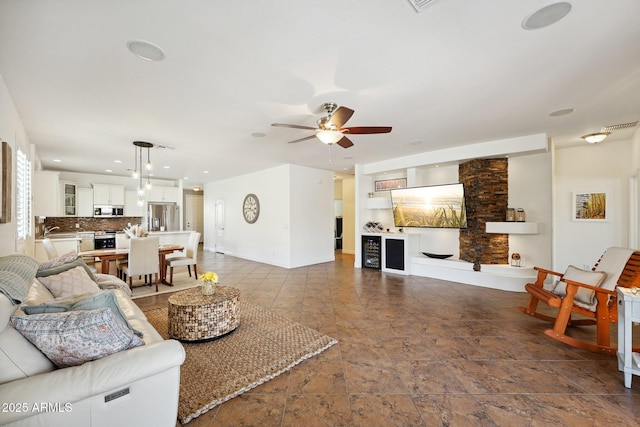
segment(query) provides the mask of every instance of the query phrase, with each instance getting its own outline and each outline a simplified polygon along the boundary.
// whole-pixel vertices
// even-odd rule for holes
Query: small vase
[[[214,295],[216,290],[216,284],[210,281],[204,281],[202,288],[202,291],[203,295]]]

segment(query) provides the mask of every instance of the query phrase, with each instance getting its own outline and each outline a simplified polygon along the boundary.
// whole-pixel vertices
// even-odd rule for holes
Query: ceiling
[[[150,149],[154,178],[179,179],[187,177],[186,187],[288,163],[349,173],[354,165],[454,146],[546,132],[559,147],[585,143],[579,137],[607,126],[640,120],[640,4],[639,0],[571,1],[572,9],[564,19],[539,30],[523,30],[522,19],[551,2],[543,0],[435,0],[418,13],[408,0],[389,0],[304,2],[297,0],[246,3],[217,0],[0,0],[0,71],[32,143],[36,146],[43,169],[128,176],[135,163],[133,141],[140,140],[167,147]],[[325,146],[317,138],[290,145],[286,142],[313,134],[309,131],[269,126],[275,122],[314,126],[323,113],[321,104],[329,101],[355,109],[348,126],[393,126],[391,134],[350,136],[354,147]],[[162,48],[167,58],[157,62],[141,59],[126,49],[128,40],[148,40]],[[630,137],[637,128],[613,132],[602,144]],[[549,113],[566,108],[576,109],[570,114],[552,118]]]

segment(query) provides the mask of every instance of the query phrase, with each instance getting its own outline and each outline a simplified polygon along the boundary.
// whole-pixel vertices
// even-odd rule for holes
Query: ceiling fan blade
[[[344,148],[348,148],[354,145],[352,141],[350,140],[345,136],[343,136],[343,138],[338,141],[337,144]]]
[[[351,117],[354,113],[354,111],[346,107],[341,106],[334,111],[329,120],[330,123],[334,124],[337,128],[341,128]]]
[[[317,128],[307,126],[290,124],[272,123],[271,126],[276,127],[282,127],[298,129],[311,130],[317,130]]]
[[[290,143],[288,144],[295,143],[316,138],[316,135],[313,135],[309,136],[298,139],[291,141],[287,142]]]
[[[340,131],[344,131],[353,134],[367,134],[388,133],[392,131],[392,127],[348,127],[346,128],[341,128]]]

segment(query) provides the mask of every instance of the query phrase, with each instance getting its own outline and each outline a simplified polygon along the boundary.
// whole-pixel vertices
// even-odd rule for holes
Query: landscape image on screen
[[[464,189],[462,184],[443,185],[395,189],[391,190],[392,207],[395,227],[463,228],[467,228],[467,222],[464,198]]]

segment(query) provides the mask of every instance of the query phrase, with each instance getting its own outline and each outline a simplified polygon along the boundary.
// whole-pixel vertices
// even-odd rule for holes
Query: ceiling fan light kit
[[[276,123],[272,123],[272,127],[285,127],[289,128],[315,131],[315,135],[301,138],[288,142],[295,143],[315,138],[316,137],[322,142],[328,145],[337,144],[344,148],[348,148],[354,145],[352,141],[344,135],[345,133],[354,134],[370,134],[389,133],[393,129],[390,127],[342,127],[351,117],[355,111],[344,106],[338,107],[336,103],[330,102],[322,104],[322,108],[327,112],[327,116],[319,119],[316,128],[302,125]]]

